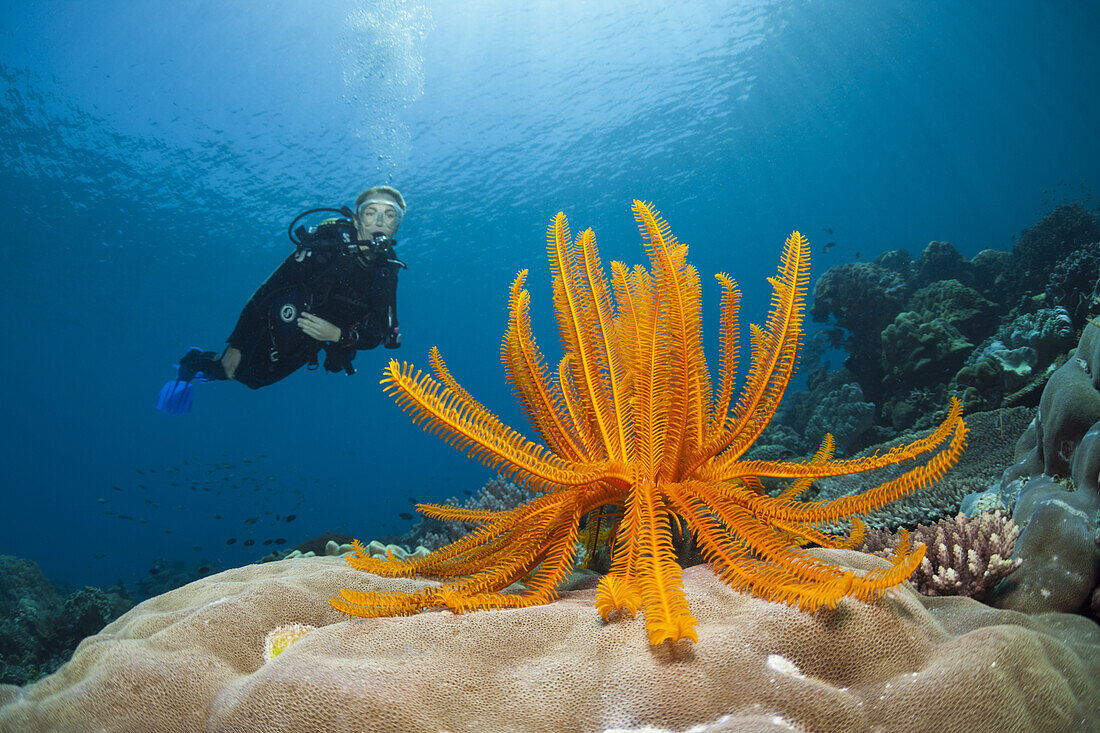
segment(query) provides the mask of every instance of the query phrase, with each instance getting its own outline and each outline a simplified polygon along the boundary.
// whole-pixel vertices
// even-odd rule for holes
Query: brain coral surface
[[[810,614],[731,591],[704,565],[684,571],[685,589],[699,623],[699,643],[689,648],[650,647],[640,618],[605,625],[593,608],[594,590],[569,591],[553,605],[461,615],[431,611],[411,617],[349,620],[330,608],[327,599],[341,587],[409,591],[429,581],[381,579],[349,569],[337,559],[317,557],[248,566],[209,577],[143,603],[80,645],[73,659],[53,675],[26,688],[0,687],[0,731],[472,731],[737,730],[872,731],[938,730],[1096,731],[1100,698],[1100,627],[1083,617],[1059,614],[1033,616],[993,609],[967,598],[922,598],[905,586],[873,605],[845,599],[838,608]],[[264,662],[264,640],[271,629],[294,623],[316,626],[271,661]],[[846,551],[818,551],[834,560],[867,569],[885,561]]]

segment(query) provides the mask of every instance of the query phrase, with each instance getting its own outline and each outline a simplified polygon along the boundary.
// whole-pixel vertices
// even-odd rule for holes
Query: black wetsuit
[[[333,249],[300,249],[290,256],[253,295],[244,308],[227,343],[243,354],[233,378],[254,389],[277,382],[306,364],[316,365],[320,348],[326,350],[325,369],[335,372],[342,369],[352,374],[351,362],[357,349],[370,349],[382,344],[389,348],[399,347],[396,308],[397,264],[386,261],[395,259],[391,243],[377,246],[375,257]],[[342,335],[338,342],[322,343],[305,334],[296,323],[301,312],[311,313],[339,327]]]

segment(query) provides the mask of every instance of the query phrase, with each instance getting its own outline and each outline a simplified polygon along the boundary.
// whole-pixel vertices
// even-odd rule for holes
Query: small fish
[[[138,484],[138,488],[145,490],[148,489],[148,486],[143,484]]]
[[[106,554],[102,553],[93,553],[93,559],[102,559],[106,557]]]
[[[397,516],[403,520],[411,520],[414,518],[413,515],[407,512],[402,512]]]
[[[294,520],[296,518],[296,514],[290,514],[286,516],[285,520],[286,522],[290,522]]]
[[[113,490],[118,491],[122,491],[122,488],[116,485],[113,485],[112,488]]]
[[[264,539],[263,545],[267,546],[272,544],[273,540],[271,539],[266,539],[265,541]]]
[[[236,543],[237,542],[237,538],[229,538],[226,542],[227,545],[232,545]]]
[[[244,546],[251,546],[255,544],[255,543],[254,539],[246,539],[243,543]]]
[[[823,230],[831,236],[832,234],[833,236],[833,229],[829,227],[824,227]]]
[[[825,253],[831,248],[836,246],[836,242],[827,242],[823,247],[823,253]]]
[[[409,496],[411,497],[407,497],[407,499],[410,503],[415,504],[416,504],[420,503],[419,499]]]
[[[198,569],[198,573],[203,574],[209,573],[211,569],[211,568],[207,566],[203,566]]]
[[[202,550],[201,546],[193,546],[193,551],[199,552],[203,551]]]
[[[469,490],[464,488],[463,493],[468,496],[473,496],[472,491]]]
[[[104,498],[97,498],[96,502],[99,504],[106,504],[107,502],[108,501]]]
[[[281,515],[277,514],[276,515],[275,517],[276,521],[281,521]]]
[[[223,518],[222,515],[218,514],[214,514],[213,517],[213,518],[217,520],[221,520]]]
[[[250,518],[246,520],[245,520],[244,524],[248,525],[252,525],[256,523],[258,520],[258,518]]]
[[[858,250],[855,254],[855,259],[860,259],[861,255],[861,254]]]
[[[282,545],[286,543],[286,539],[282,538],[276,538],[274,541],[276,545]]]

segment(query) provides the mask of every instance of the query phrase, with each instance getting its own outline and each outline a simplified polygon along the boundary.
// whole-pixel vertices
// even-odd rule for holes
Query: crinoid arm
[[[622,616],[632,617],[642,606],[642,597],[637,587],[632,583],[614,574],[607,574],[600,582],[597,588],[596,605],[597,611],[606,622]]]

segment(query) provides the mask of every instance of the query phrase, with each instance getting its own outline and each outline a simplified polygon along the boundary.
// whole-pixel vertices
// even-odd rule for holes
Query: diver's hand
[[[302,331],[309,336],[319,341],[326,342],[333,342],[338,341],[341,337],[341,330],[333,324],[311,313],[302,313],[297,320],[297,324]]]

